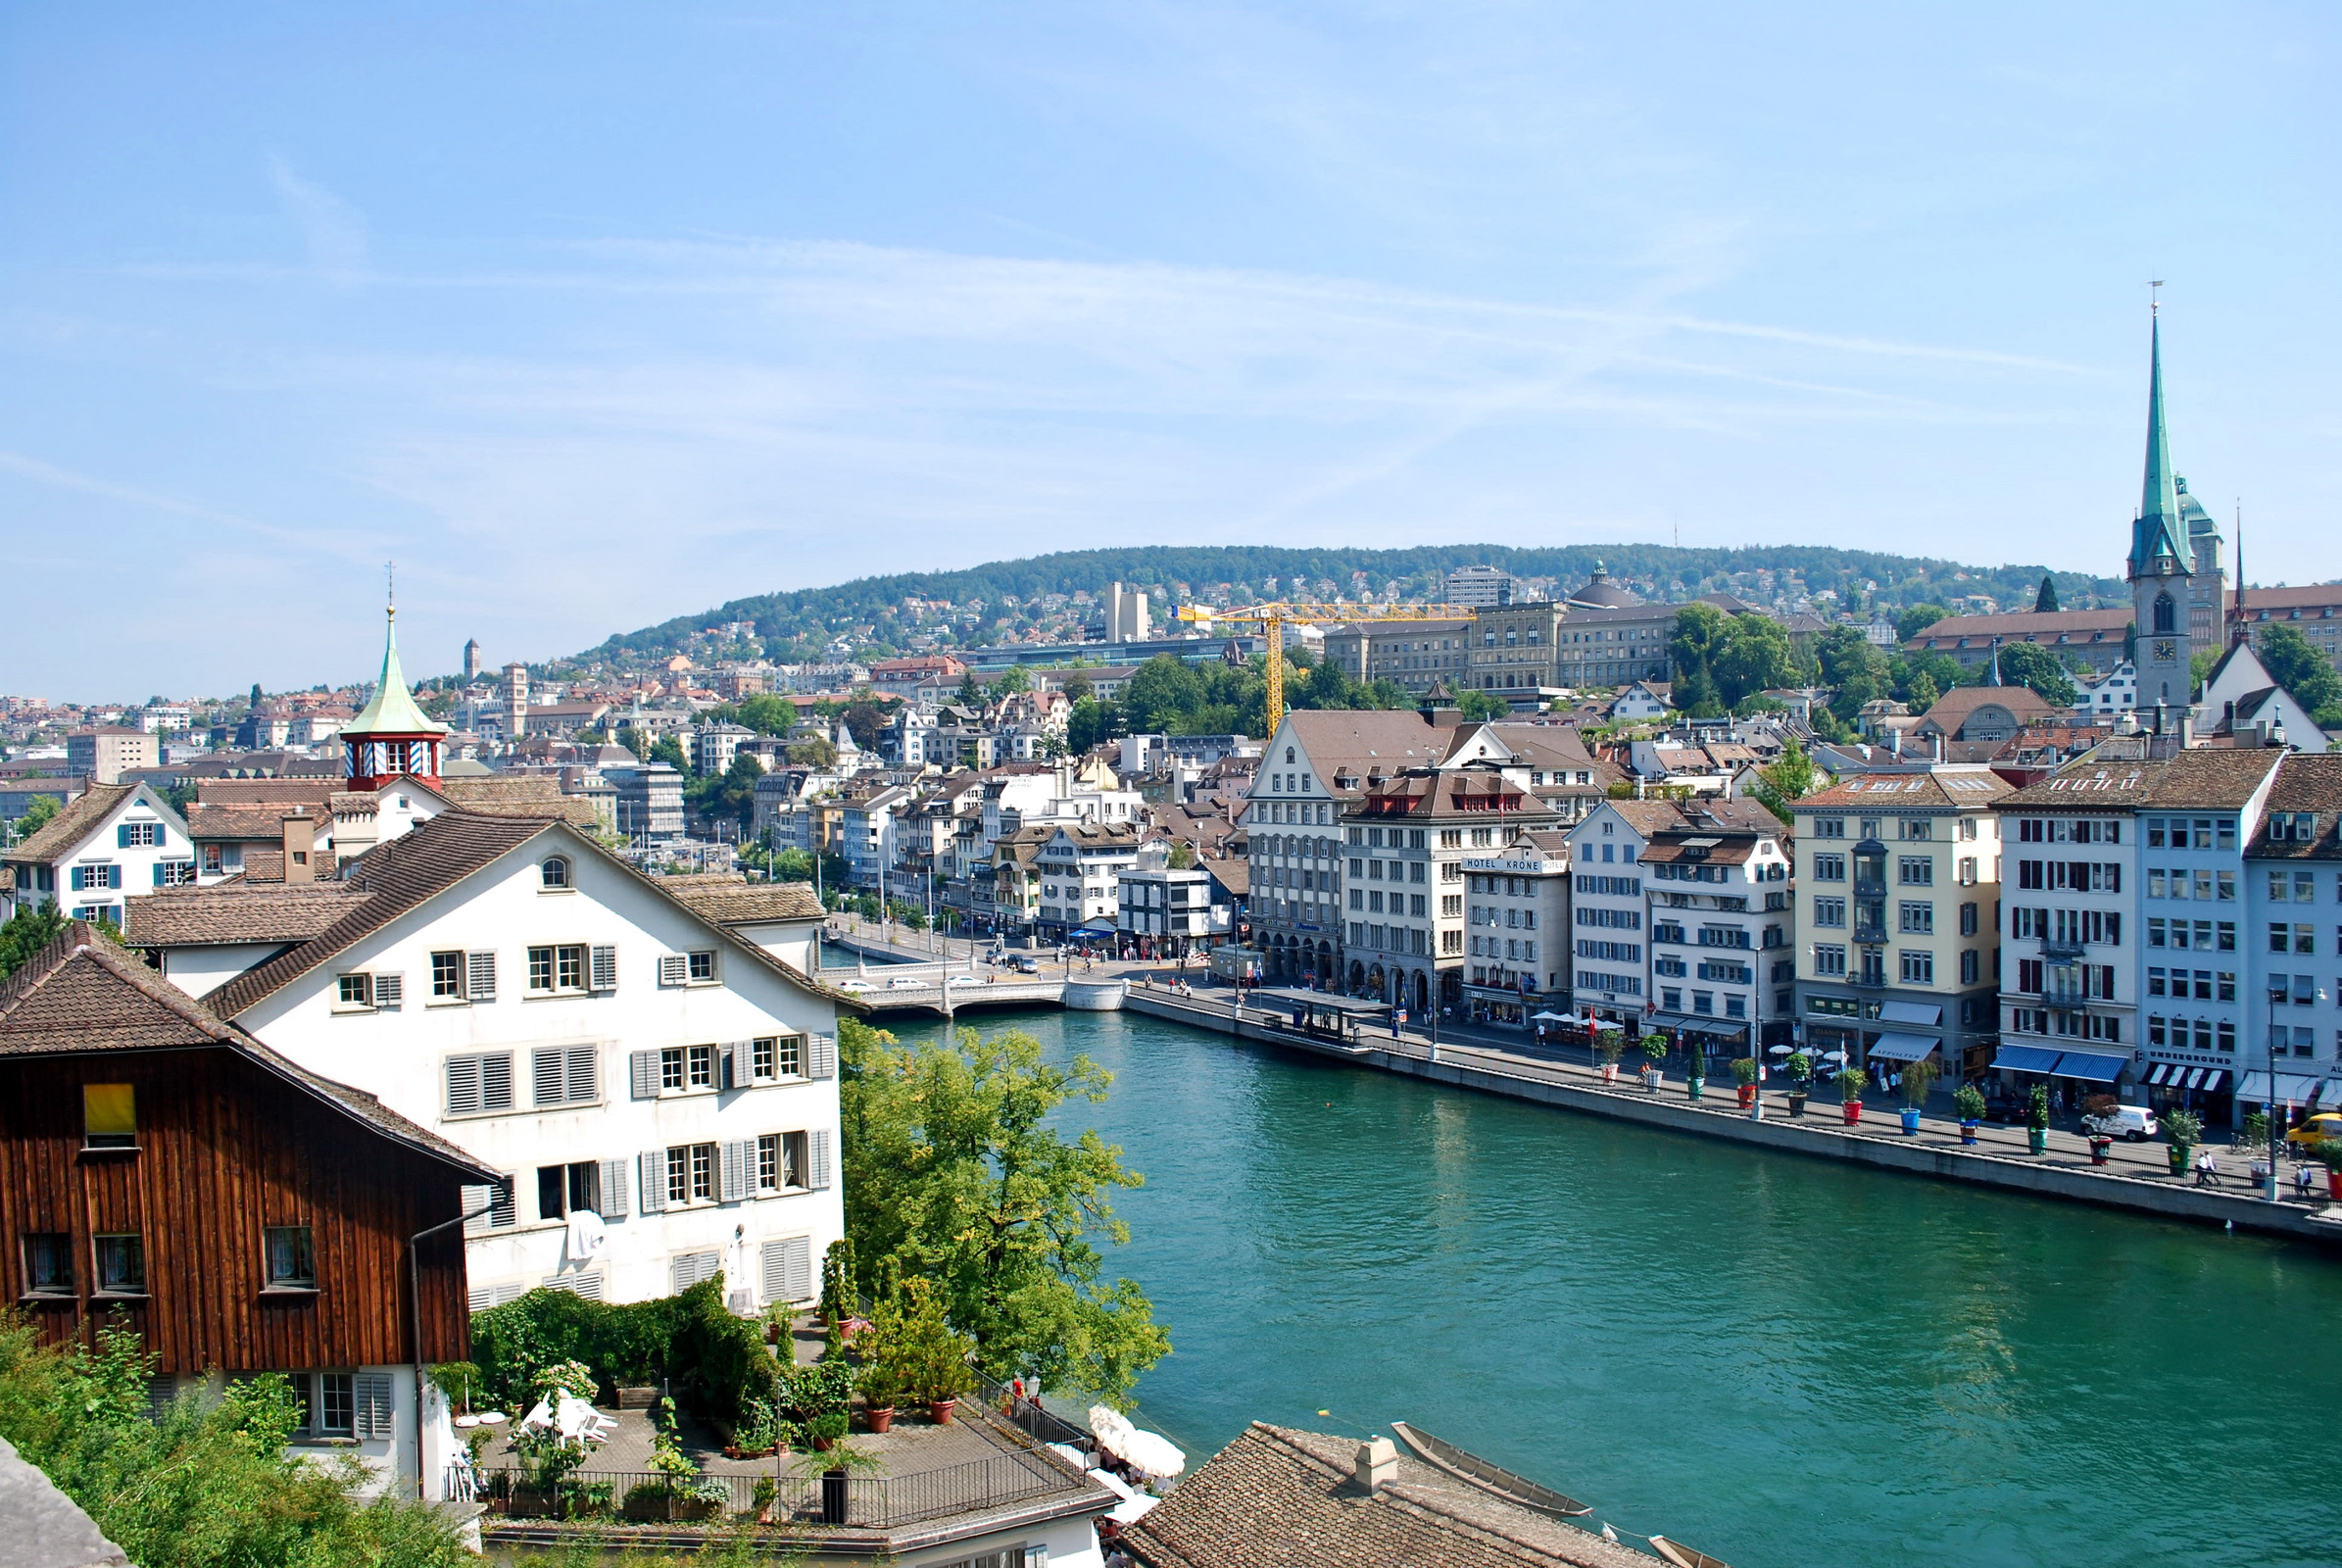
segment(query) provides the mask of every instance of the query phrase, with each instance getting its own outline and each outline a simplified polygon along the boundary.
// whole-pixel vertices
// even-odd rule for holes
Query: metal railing
[[[528,1487],[523,1472],[504,1468],[478,1472],[472,1491],[492,1516],[576,1520],[734,1521],[767,1518],[774,1523],[886,1529],[1012,1505],[1077,1485],[1062,1466],[1040,1454],[1006,1453],[901,1475],[821,1474],[817,1455],[784,1456],[775,1470],[759,1474],[705,1475],[688,1480],[649,1472],[573,1471],[549,1492]],[[463,1485],[451,1471],[450,1496]]]
[[[1088,1445],[1093,1439],[1089,1431],[1049,1411],[1037,1399],[1019,1396],[1006,1386],[991,1378],[978,1369],[971,1368],[977,1397],[982,1401],[988,1413],[1015,1427],[1041,1443],[1063,1443],[1079,1446]]]

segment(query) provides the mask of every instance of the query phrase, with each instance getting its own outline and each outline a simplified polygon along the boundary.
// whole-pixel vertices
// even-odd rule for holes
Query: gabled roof
[[[64,807],[46,825],[5,853],[9,861],[48,861],[73,851],[123,802],[146,786],[126,783],[109,784],[92,783],[83,794]],[[161,811],[176,816],[150,792],[149,801]]]
[[[2284,758],[2266,804],[2269,811],[2316,813],[2315,837],[2305,841],[2270,840],[2266,821],[2246,852],[2255,858],[2342,860],[2342,752],[2318,755],[2293,754]]]
[[[542,834],[558,834],[562,852],[596,857],[633,881],[665,897],[684,912],[799,988],[839,1005],[857,1008],[861,1004],[785,964],[661,890],[658,879],[644,876],[573,825],[560,819],[488,816],[460,810],[443,813],[375,848],[356,862],[342,885],[353,894],[334,920],[317,934],[219,988],[205,1002],[219,1017],[232,1019],[359,944],[423,903],[446,892]],[[185,896],[193,900],[219,891],[201,888]]]
[[[1946,693],[1921,716],[1920,724],[1932,726],[1948,736],[1956,736],[1978,711],[1987,707],[2001,707],[2020,726],[2055,715],[2060,710],[2025,685],[1958,687]]]
[[[351,900],[365,896],[354,883],[332,880],[296,884],[233,880],[201,888],[171,888],[128,900],[125,905],[125,939],[132,947],[159,948],[305,942],[318,936],[345,912]]]
[[[582,826],[592,826],[596,818],[592,803],[583,796],[562,793],[558,778],[542,773],[482,777],[443,777],[438,793],[460,810],[478,814],[519,816],[534,818],[560,817]]]
[[[1403,768],[1435,763],[1448,749],[1453,726],[1431,724],[1414,710],[1290,710],[1283,721],[1321,776],[1321,786],[1339,798],[1359,793],[1357,786],[1337,788],[1336,776],[1362,778],[1372,772],[1394,774]],[[1262,768],[1283,765],[1264,757],[1257,765]]]
[[[1280,1428],[1256,1421],[1120,1537],[1135,1560],[1151,1568],[1391,1568],[1435,1564],[1441,1568],[1518,1568],[1522,1565],[1558,1565],[1562,1568],[1649,1568],[1656,1559],[1536,1511],[1399,1450],[1392,1479],[1370,1493],[1355,1482],[1356,1438]]]
[[[0,1057],[161,1050],[222,1049],[231,1051],[376,1133],[436,1159],[467,1178],[489,1182],[501,1178],[461,1149],[389,1109],[371,1095],[299,1067],[231,1023],[222,1020],[84,922],[73,921],[59,938],[24,963],[0,988]]]
[[[658,886],[705,919],[717,924],[751,924],[784,920],[823,919],[827,912],[810,884],[792,882],[752,883],[737,875],[664,876],[654,879]]]
[[[1910,772],[1858,774],[1792,804],[1798,814],[1814,810],[1889,810],[1902,813],[1979,809],[2000,806],[2013,792],[2013,786],[1988,768],[1979,766],[1949,766]]]

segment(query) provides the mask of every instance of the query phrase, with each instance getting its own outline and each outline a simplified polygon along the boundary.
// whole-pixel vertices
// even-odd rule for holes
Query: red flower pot
[[[883,1434],[890,1431],[892,1422],[896,1414],[896,1407],[890,1406],[866,1409],[864,1413],[866,1428],[873,1434]]]
[[[2342,1201],[2342,1168],[2329,1168],[2327,1178],[2330,1198],[2338,1201]]]
[[[1855,1126],[1860,1124],[1863,1106],[1861,1101],[1845,1101],[1842,1105],[1843,1121],[1846,1126]]]
[[[1757,1086],[1751,1084],[1737,1086],[1737,1095],[1738,1104],[1743,1108],[1749,1108],[1755,1104],[1758,1093]]]
[[[930,1418],[936,1425],[951,1424],[953,1419],[957,1401],[956,1397],[949,1397],[930,1401],[928,1407]]]

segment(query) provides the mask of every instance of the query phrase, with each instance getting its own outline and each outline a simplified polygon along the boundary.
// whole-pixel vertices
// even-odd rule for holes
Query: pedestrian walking
[[[2196,1163],[2196,1179],[2194,1185],[2198,1187],[2217,1186],[2219,1170],[2217,1157],[2207,1149],[2200,1153]]]
[[[2294,1175],[2294,1184],[2297,1197],[2306,1202],[2310,1199],[2312,1190],[2312,1176],[2307,1163],[2297,1163]]]

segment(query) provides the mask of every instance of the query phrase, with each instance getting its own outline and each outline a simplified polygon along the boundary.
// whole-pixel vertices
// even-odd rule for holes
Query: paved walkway
[[[1589,1062],[1586,1048],[1544,1048],[1505,1031],[1442,1023],[1437,1053],[1440,1061],[1481,1065],[1546,1082],[1598,1085],[1603,1082],[1598,1062]],[[2052,1127],[2045,1155],[2031,1156],[2024,1126],[1988,1123],[1978,1128],[1976,1152],[2023,1157],[2042,1165],[2091,1169],[2087,1140],[2078,1131]],[[2167,1142],[2115,1143],[2107,1172],[2192,1187],[2194,1175],[2171,1176]],[[1141,987],[1142,992],[1225,1025],[1234,999],[1230,989],[1205,987],[1191,975],[1194,997],[1167,995],[1164,987]],[[1961,1148],[1961,1127],[1948,1110],[1948,1096],[1936,1096],[1936,1109],[1922,1115],[1920,1132],[1904,1140],[1916,1146]],[[1394,1039],[1386,1025],[1362,1030],[1361,1044],[1399,1055],[1429,1060],[1435,1048],[1428,1033],[1409,1028]],[[2207,1137],[2222,1169],[2217,1187],[2234,1195],[2262,1190],[2245,1178],[2248,1158],[2220,1134]],[[1875,1137],[1899,1136],[1899,1100],[1889,1097],[1866,1102],[1860,1130]],[[2296,1198],[2292,1178],[2296,1162],[2289,1159],[2280,1165],[2280,1200],[2290,1205],[2323,1209],[2328,1202],[2321,1166],[2312,1163],[2312,1195],[2306,1201]],[[1747,1116],[1735,1103],[1735,1086],[1727,1073],[1709,1081],[1697,1108],[1719,1116]],[[1810,1101],[1804,1121],[1842,1128],[1842,1109],[1833,1090]],[[1761,1095],[1766,1120],[1790,1120],[1785,1084],[1774,1079]],[[1663,1081],[1654,1098],[1687,1102],[1687,1088],[1680,1074]],[[1278,1009],[1247,1005],[1244,1014],[1247,1022],[1274,1022]],[[1637,1092],[1640,1081],[1623,1060],[1615,1088]]]

